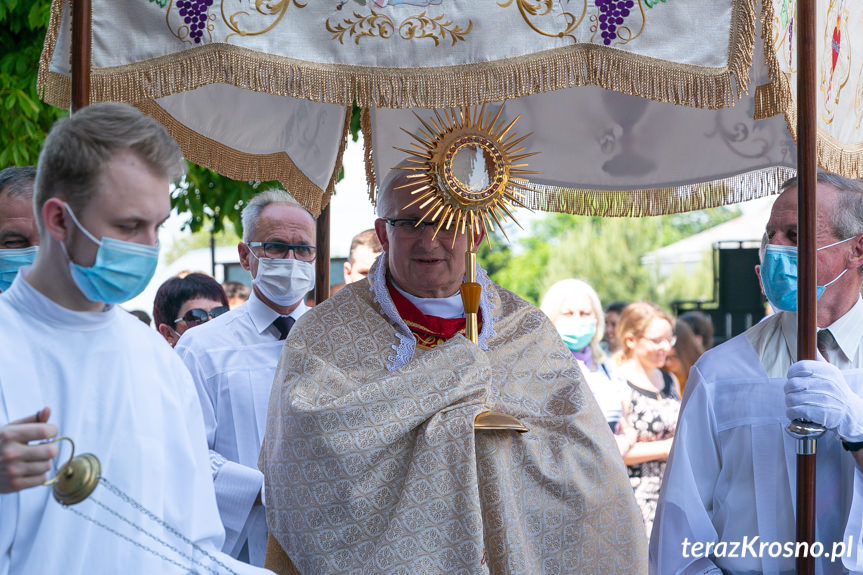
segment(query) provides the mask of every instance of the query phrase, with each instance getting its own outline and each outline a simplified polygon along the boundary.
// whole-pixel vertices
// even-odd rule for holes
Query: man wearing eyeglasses
[[[294,324],[308,309],[303,300],[306,293],[314,287],[315,219],[285,191],[269,190],[255,195],[242,212],[243,240],[238,246],[241,264],[252,275],[252,293],[246,303],[184,333],[175,348],[193,375],[203,410],[220,512],[226,532],[225,552],[256,565],[263,565],[267,533],[264,509],[263,476],[257,468],[257,461],[263,435],[271,386],[284,340]]]
[[[645,573],[647,556],[641,517],[614,439],[573,358],[544,313],[489,280],[479,266],[476,277],[482,288],[478,345],[464,338],[465,316],[459,289],[465,277],[466,235],[422,222],[423,209],[404,187],[405,173],[394,169],[381,185],[375,227],[384,250],[365,279],[348,285],[309,312],[285,344],[271,395],[266,433],[259,464],[266,477],[270,534],[266,565],[278,573]],[[488,410],[516,417],[530,431],[480,429],[474,418]]]
[[[863,330],[863,300],[860,293],[863,282],[863,183],[825,172],[817,173],[816,242],[816,312],[818,359],[797,361],[798,190],[796,178],[785,183],[770,212],[760,272],[765,294],[777,312],[739,335],[704,353],[693,367],[687,382],[675,438],[665,471],[650,541],[650,569],[658,575],[692,574],[713,575],[785,574],[795,572],[795,514],[796,500],[795,441],[785,430],[794,418],[814,422],[827,430],[817,441],[815,496],[815,541],[826,549],[821,557],[813,553],[816,574],[863,574]]]

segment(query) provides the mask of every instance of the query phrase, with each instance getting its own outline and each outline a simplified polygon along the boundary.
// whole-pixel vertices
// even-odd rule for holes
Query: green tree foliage
[[[41,51],[50,11],[50,0],[3,0],[0,4],[0,169],[11,166],[36,165],[39,151],[49,128],[56,119],[66,115],[65,111],[43,104],[36,93],[36,79]]]
[[[188,171],[183,181],[175,189],[172,195],[172,207],[180,214],[188,214],[189,218],[184,227],[194,232],[212,229],[216,234],[225,231],[227,223],[232,224],[233,231],[238,235],[243,234],[240,218],[241,210],[257,192],[274,187],[280,186],[279,182],[244,182],[230,179],[188,161]]]
[[[66,111],[44,104],[36,92],[36,77],[50,14],[50,0],[0,0],[0,169],[13,165],[35,165],[45,136],[55,120],[67,115]],[[171,205],[181,214],[188,214],[187,228],[194,232],[213,229],[217,234],[230,225],[237,234],[241,233],[240,212],[247,201],[256,193],[269,187],[276,186],[278,182],[244,182],[232,180],[195,164],[189,163],[187,176],[174,191]],[[356,142],[360,124],[360,109],[354,105],[351,123],[351,132]]]
[[[708,256],[697,270],[687,272],[679,265],[668,274],[660,275],[659,270],[642,264],[641,260],[647,253],[739,215],[739,208],[723,208],[651,218],[594,218],[554,214],[547,215],[533,222],[529,235],[512,246],[496,235],[491,250],[484,244],[479,253],[480,260],[494,281],[537,304],[549,286],[558,280],[571,277],[583,279],[593,286],[604,303],[617,300],[628,301],[643,299],[668,307],[672,301],[684,299],[708,299],[712,298],[713,282],[711,260]]]

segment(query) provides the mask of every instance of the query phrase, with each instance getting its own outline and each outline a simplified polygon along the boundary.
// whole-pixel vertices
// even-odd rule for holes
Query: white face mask
[[[253,285],[268,299],[275,304],[281,306],[290,306],[301,300],[306,293],[315,287],[315,267],[310,263],[294,259],[284,259],[258,258],[250,249],[249,252],[258,262],[257,274],[252,280]]]

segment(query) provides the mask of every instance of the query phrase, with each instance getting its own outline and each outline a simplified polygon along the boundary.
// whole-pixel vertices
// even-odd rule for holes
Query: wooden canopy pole
[[[799,0],[797,4],[797,54],[798,76],[797,80],[798,210],[798,270],[797,359],[815,359],[817,325],[816,320],[816,185],[817,166],[816,145],[817,120],[816,47],[816,0]],[[797,438],[797,471],[796,488],[797,506],[796,541],[807,542],[810,549],[815,539],[815,523],[816,439],[825,431],[819,426],[796,420],[788,427],[791,434]],[[810,553],[796,557],[796,567],[798,575],[815,575],[814,560]]]
[[[316,268],[315,289],[315,303],[321,303],[329,297],[330,285],[330,203],[322,211],[316,222],[316,249],[317,257],[315,263]]]
[[[71,86],[71,109],[73,113],[89,104],[90,88],[91,53],[91,24],[92,8],[90,0],[72,0],[72,35],[71,58],[72,71]]]

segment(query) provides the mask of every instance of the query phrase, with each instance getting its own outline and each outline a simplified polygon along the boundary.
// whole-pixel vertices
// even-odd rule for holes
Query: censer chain
[[[108,480],[103,476],[99,479],[99,484],[136,510],[197,551],[231,575],[238,575],[215,557],[169,524],[151,512]],[[173,551],[185,559],[206,569],[215,575],[223,574],[212,567],[204,564],[173,546],[169,543],[148,532],[143,528],[91,496],[89,499],[115,517],[151,539]],[[71,506],[64,506],[78,515],[90,521],[134,545],[184,569],[188,569],[188,567],[138,542],[91,517],[86,516],[78,510]],[[201,575],[195,571],[188,571],[195,575]]]

